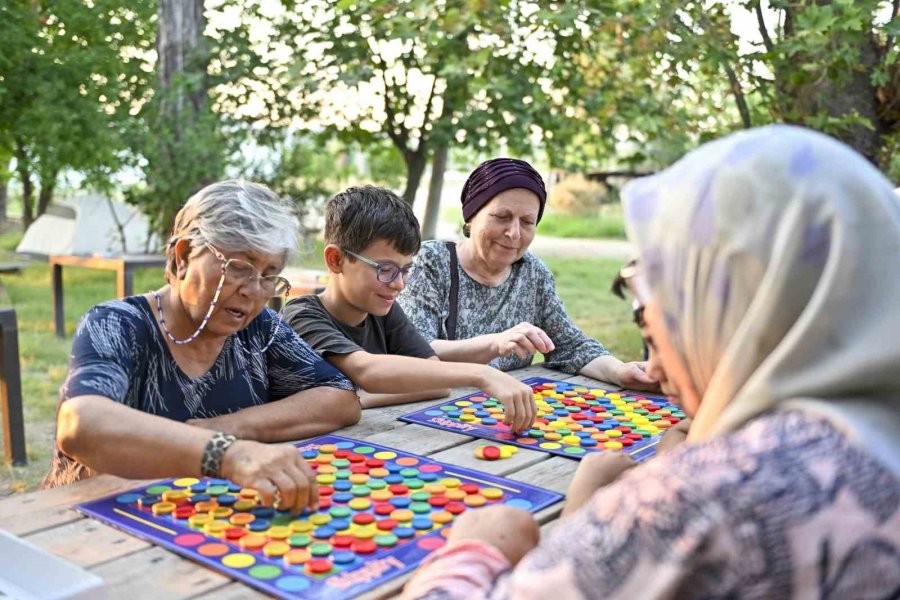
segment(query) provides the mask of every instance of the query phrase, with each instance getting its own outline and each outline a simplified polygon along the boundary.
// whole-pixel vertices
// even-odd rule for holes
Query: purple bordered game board
[[[455,517],[476,507],[502,503],[536,512],[561,500],[563,496],[540,488],[440,462],[379,445],[328,434],[296,446],[315,471],[321,503],[317,511],[297,516],[258,505],[256,490],[244,489],[226,480],[186,478],[164,480],[129,492],[75,506],[79,511],[205,565],[267,593],[284,598],[340,599],[356,596],[416,567],[429,553],[443,545]]]
[[[611,392],[601,389],[538,377],[522,381],[533,388],[539,415],[531,429],[516,435],[503,422],[503,405],[481,393],[472,394],[402,416],[400,420],[478,437],[493,441],[578,459],[589,453],[604,451],[625,452],[639,462],[655,454],[655,448],[664,431],[685,417],[682,411],[663,397],[625,391]]]

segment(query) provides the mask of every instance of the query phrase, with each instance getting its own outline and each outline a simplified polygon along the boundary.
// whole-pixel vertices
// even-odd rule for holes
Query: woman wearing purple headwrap
[[[420,274],[400,296],[400,303],[406,314],[442,360],[489,363],[503,371],[528,366],[536,352],[544,354],[546,366],[570,373],[578,373],[633,389],[654,389],[657,382],[645,372],[645,363],[624,363],[615,358],[598,342],[585,335],[569,318],[555,289],[553,275],[544,263],[527,251],[544,210],[547,195],[541,177],[528,162],[507,158],[496,158],[482,163],[469,177],[462,191],[465,240],[455,243],[425,241],[416,261]]]

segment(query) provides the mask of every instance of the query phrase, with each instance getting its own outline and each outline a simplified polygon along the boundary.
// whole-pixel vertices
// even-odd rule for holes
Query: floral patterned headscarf
[[[900,201],[885,176],[852,149],[824,135],[791,126],[771,126],[729,136],[699,148],[659,174],[631,182],[622,193],[628,233],[639,254],[646,291],[661,310],[666,327],[702,399],[689,436],[694,442],[735,429],[762,412],[786,408],[813,410],[829,416],[862,437],[872,433],[897,454],[900,437]]]

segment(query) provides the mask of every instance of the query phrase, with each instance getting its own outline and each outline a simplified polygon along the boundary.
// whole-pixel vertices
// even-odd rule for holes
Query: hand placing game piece
[[[529,356],[538,353],[547,353],[554,350],[555,346],[550,338],[542,329],[527,322],[523,322],[494,336],[493,342],[495,349],[495,353],[499,356],[508,356],[514,354],[521,359],[525,359]]]
[[[599,489],[613,482],[623,473],[629,469],[635,467],[638,463],[628,456],[617,452],[604,452],[590,455],[583,458],[570,485],[566,498],[566,503],[562,512],[563,518],[572,515]]]
[[[503,505],[494,505],[481,509],[467,512],[455,521],[448,539],[450,543],[466,540],[479,540],[494,546],[515,566],[525,554],[537,545],[540,539],[540,528],[530,513],[524,510]]]
[[[502,403],[504,407],[504,423],[510,425],[511,429],[516,432],[523,431],[531,427],[536,416],[537,410],[533,392],[531,387],[512,378],[508,375],[491,367],[486,367],[484,371],[484,380],[479,388],[485,393]]]
[[[314,475],[310,467],[293,446],[285,445],[272,445],[243,440],[237,440],[226,452],[223,458],[221,472],[222,477],[246,488],[258,490],[262,504],[271,506],[275,504],[277,498],[282,509],[297,513],[308,507],[314,509],[318,508],[318,491],[314,483]]]

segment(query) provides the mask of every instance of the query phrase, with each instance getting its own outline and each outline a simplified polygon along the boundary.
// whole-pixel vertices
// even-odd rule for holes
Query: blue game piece
[[[447,413],[447,416],[451,418],[458,418],[462,415],[461,411],[455,410],[456,411],[451,411]]]
[[[584,427],[593,427],[594,425],[593,421],[587,420],[582,420],[577,422]]]
[[[393,530],[393,534],[399,538],[404,539],[411,538],[415,536],[415,529],[408,527],[397,527]]]
[[[355,445],[354,443],[344,441],[346,442],[338,442],[334,445],[339,449],[350,449],[354,447]]]
[[[248,527],[250,531],[267,531],[270,527],[270,522],[266,519],[262,518],[258,518],[250,523],[249,523]]]
[[[482,424],[485,425],[494,425],[498,422],[496,418],[491,417],[487,417],[482,419]]]
[[[565,409],[556,409],[554,412],[555,415],[560,416],[567,416],[569,415],[569,411]]]
[[[357,559],[354,553],[350,551],[338,551],[333,553],[332,557],[334,563],[339,564],[347,565],[352,563]]]
[[[152,495],[144,495],[139,497],[138,502],[141,507],[149,508],[154,504],[160,501],[160,496]]]
[[[352,488],[353,484],[348,481],[344,480],[340,480],[335,482],[331,485],[335,491],[341,492],[348,491]]]
[[[590,437],[585,437],[587,438],[582,438],[580,442],[580,445],[584,447],[590,447],[597,446],[597,440],[594,439]]]
[[[474,412],[474,416],[478,418],[485,418],[490,417],[490,413],[486,411],[479,411],[481,410]]]
[[[233,494],[238,493],[243,489],[242,486],[238,485],[234,483],[229,483],[227,487],[228,487],[228,491]]]
[[[321,539],[328,539],[335,535],[335,531],[332,527],[328,526],[322,526],[317,528],[313,530],[314,537]]]
[[[419,478],[423,481],[427,482],[431,482],[435,481],[440,477],[435,473],[425,472],[427,473],[420,473]]]
[[[190,489],[192,493],[196,494],[201,493],[205,493],[207,488],[206,483],[196,483],[198,484],[191,485],[189,489]]]
[[[318,452],[314,450],[308,450],[301,453],[301,456],[305,459],[309,460],[314,459],[318,456]]]
[[[421,530],[428,530],[432,528],[434,524],[429,517],[416,517],[412,519],[411,524],[414,529]]]
[[[404,479],[401,475],[395,473],[387,476],[383,479],[386,483],[393,484],[403,483]]]
[[[389,503],[398,508],[405,508],[409,506],[411,502],[411,498],[398,496],[399,497],[394,497],[389,500]]]
[[[402,466],[395,463],[388,463],[385,467],[390,473],[395,474],[393,473],[398,473],[404,469],[405,467]]]
[[[141,498],[141,494],[135,493],[129,493],[121,495],[116,498],[116,502],[120,504],[132,504],[136,502]]]
[[[578,431],[574,433],[577,437],[584,438],[591,438],[592,434],[590,432],[582,431]]]
[[[353,494],[345,491],[346,492],[341,492],[333,494],[332,498],[334,502],[339,503],[346,503],[354,498]]]
[[[217,500],[220,506],[231,506],[237,501],[237,497],[233,495],[229,494],[224,494],[217,497]]]
[[[329,526],[338,532],[348,529],[350,526],[350,522],[345,519],[334,519],[329,522]]]
[[[230,482],[228,480],[219,478],[208,479],[208,486],[228,486]]]
[[[250,512],[258,519],[270,519],[275,516],[275,512],[274,508],[270,507],[257,507],[250,510]]]
[[[195,504],[199,502],[205,501],[209,501],[211,497],[210,495],[203,493],[201,494],[195,494],[189,497],[188,500],[191,504]]]

